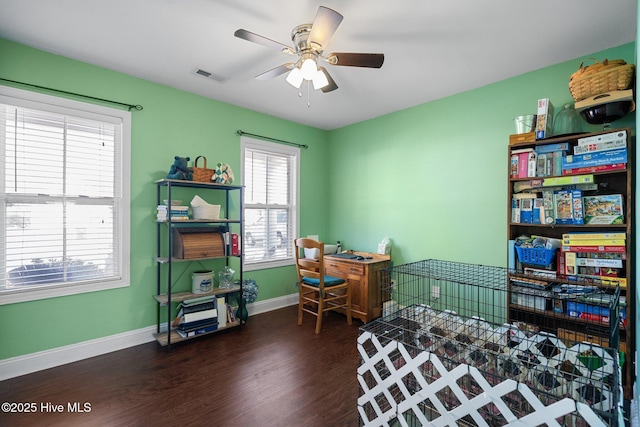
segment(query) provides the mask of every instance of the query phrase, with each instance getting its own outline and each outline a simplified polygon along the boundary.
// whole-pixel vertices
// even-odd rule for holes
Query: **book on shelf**
[[[584,211],[583,206],[582,191],[578,189],[574,190],[571,190],[572,199],[573,217],[573,224],[581,225],[584,224]]]
[[[626,239],[626,232],[571,232],[569,233],[564,233],[562,236],[563,242],[568,241],[578,241],[600,239]]]
[[[189,207],[190,206],[178,205],[173,205],[170,207],[166,205],[158,205],[157,208],[158,211],[164,211],[179,212],[188,211]]]
[[[543,198],[535,198],[533,201],[532,224],[546,224],[545,212]]]
[[[212,326],[218,326],[217,318],[213,319],[204,319],[187,323],[183,323],[179,324],[176,328],[177,330],[186,332],[193,331],[198,329],[205,328]]]
[[[527,177],[536,177],[537,159],[537,155],[535,151],[533,151],[528,153],[527,173]]]
[[[179,215],[173,215],[170,217],[171,221],[187,221],[189,220],[189,216]],[[157,215],[157,221],[160,222],[166,222],[170,219],[166,216]]]
[[[566,275],[573,275],[577,274],[577,266],[576,262],[577,254],[573,252],[569,252],[564,254],[564,272],[562,272]]]
[[[535,177],[542,177],[547,176],[547,153],[537,153],[536,156],[537,156],[536,173]]]
[[[554,161],[556,153],[547,153],[546,159],[545,170],[545,176],[551,176],[555,175],[554,166]],[[557,173],[560,174],[562,173]]]
[[[173,326],[176,327],[182,324],[187,324],[207,319],[217,319],[218,313],[215,303],[215,300],[207,300],[197,304],[180,304],[178,313],[173,322]]]
[[[227,304],[227,322],[230,323],[234,323],[236,320],[236,316],[235,312],[237,309],[237,307],[233,307],[229,304]]]
[[[581,240],[576,241],[572,240],[566,241],[563,239],[562,245],[568,247],[596,246],[626,246],[626,239],[603,239]]]
[[[623,147],[626,147],[627,134],[626,130],[620,130],[609,133],[580,138],[578,139],[577,146],[587,146],[595,144],[599,144],[612,143],[619,144],[624,143]]]
[[[560,186],[576,184],[591,184],[595,182],[593,174],[584,174],[586,175],[564,176],[551,177],[543,179],[543,187]]]
[[[557,272],[552,270],[549,270],[538,268],[527,266],[525,266],[523,270],[525,274],[533,276],[537,276],[551,279],[555,279],[557,276]]]
[[[617,149],[626,148],[626,136],[625,139],[618,139],[607,141],[603,141],[582,145],[576,145],[573,150],[573,154],[579,155],[599,152]]]
[[[235,256],[239,256],[240,254],[240,242],[239,235],[235,233],[231,233],[231,255]]]
[[[519,193],[526,190],[538,188],[542,187],[543,180],[541,179],[537,179],[533,180],[523,181],[514,182],[513,185],[514,191],[515,193]]]
[[[201,304],[205,302],[213,302],[216,297],[215,295],[206,295],[204,296],[198,296],[191,298],[186,299],[181,302],[181,306],[184,307],[188,306]]]
[[[568,142],[561,142],[555,143],[535,146],[535,151],[540,154],[541,153],[547,153],[558,152],[569,151],[570,147]]]
[[[528,162],[529,152],[531,151],[526,151],[524,152],[516,154],[518,155],[518,178],[526,178],[528,175]]]
[[[554,194],[552,190],[546,190],[546,189],[542,191],[543,208],[544,210],[543,216],[544,220],[543,224],[555,224]]]
[[[596,267],[579,265],[584,258],[579,258],[576,253],[572,252],[563,252],[564,260],[564,269],[558,272],[570,280],[579,280],[584,283],[590,283],[594,285],[606,285],[626,287],[626,278],[622,277],[622,267],[618,268],[608,267]]]
[[[512,198],[511,211],[511,222],[514,223],[520,223],[521,217],[521,199],[519,199],[514,197]]]
[[[622,163],[627,163],[627,148],[618,149],[592,153],[573,155],[568,155],[564,157],[563,165],[563,169],[571,169],[596,166],[607,165]]]
[[[513,154],[511,155],[510,164],[510,177],[513,178],[518,178],[518,168],[519,160],[518,162],[519,155],[517,154]]]
[[[537,193],[535,192],[522,192],[524,193],[513,194],[512,198],[521,200],[524,199],[534,199],[537,197]]]
[[[569,191],[563,190],[559,190],[554,193],[554,204],[555,210],[554,215],[556,224],[573,224],[573,217],[571,199],[571,195]]]
[[[571,169],[566,169],[562,170],[562,176],[570,175],[590,173],[612,171],[619,170],[623,170],[627,168],[627,163],[618,163],[616,164],[602,165],[596,166],[575,168]]]
[[[172,221],[189,220],[188,210],[189,206],[177,206],[157,205],[157,222],[165,222],[170,217]]]
[[[535,199],[535,194],[533,198],[524,198],[521,200],[520,215],[520,223],[530,224],[533,223],[533,202]]]
[[[558,176],[562,175],[562,165],[566,154],[563,150],[562,152],[558,151],[553,153],[553,174],[554,176]]]
[[[209,333],[214,331],[217,330],[218,326],[217,324],[211,324],[211,325],[198,328],[193,330],[185,331],[181,330],[177,330],[177,332],[181,337],[186,338],[198,335]]]
[[[227,311],[227,306],[226,302],[225,297],[221,296],[223,297],[217,297],[216,300],[216,307],[221,316],[218,316],[218,324],[220,328],[226,327],[227,319],[228,316]]]
[[[587,283],[591,284],[595,286],[618,286],[621,288],[627,288],[627,279],[623,277],[620,277],[601,275],[576,274],[568,277],[568,280],[578,280],[583,283]]]
[[[621,194],[614,194],[612,195],[586,196],[583,198],[585,221],[586,224],[623,224],[624,222],[623,199]]]
[[[204,310],[187,313],[183,314],[182,318],[180,323],[189,323],[201,320],[210,319],[217,319],[218,315],[217,309],[213,308],[213,309]]]
[[[576,266],[581,267],[588,267],[611,268],[622,268],[623,264],[622,259],[598,258],[590,258],[576,257]]]
[[[626,246],[618,245],[620,246],[598,245],[575,245],[569,246],[564,244],[560,249],[564,252],[569,252],[602,253],[610,252],[611,253],[617,253],[626,254]]]

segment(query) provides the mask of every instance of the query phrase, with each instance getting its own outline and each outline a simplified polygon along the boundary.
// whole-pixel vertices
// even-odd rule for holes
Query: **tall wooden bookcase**
[[[537,141],[513,142],[508,147],[509,174],[507,200],[509,255],[509,292],[507,304],[509,322],[521,322],[534,325],[542,330],[579,342],[588,341],[608,347],[618,344],[612,337],[619,336],[619,352],[621,356],[624,395],[630,399],[635,376],[634,356],[636,347],[635,338],[635,311],[634,302],[636,290],[634,279],[634,237],[633,232],[634,206],[633,167],[635,138],[629,128],[585,134],[549,138]],[[562,241],[564,234],[581,233],[598,233],[604,238],[609,232],[624,238],[624,255],[615,257],[623,259],[621,268],[616,270],[621,280],[589,277],[578,274],[568,276],[564,257],[570,249],[567,245],[558,249],[547,268],[551,273],[545,277],[544,268],[526,263],[526,254],[518,254],[513,242],[522,236],[541,236]],[[585,224],[555,223],[553,219],[546,223],[543,214],[541,223],[529,223],[528,217],[517,215],[514,195],[526,192],[536,193],[536,198],[543,198],[543,189],[549,196],[549,191],[582,188],[582,196],[622,195],[624,219],[620,224]],[[619,136],[626,131],[627,164],[616,168],[602,167],[595,171],[585,170],[573,175],[562,175],[557,168],[535,164],[535,176],[518,177],[517,166],[511,157],[529,149],[544,151],[546,146],[550,150],[553,144],[567,144],[567,154],[572,155],[579,139],[615,133]],[[625,310],[625,319],[618,324],[588,314],[584,316],[568,311],[567,303],[558,300],[551,289],[555,286],[556,290],[563,285],[574,285],[596,287],[598,292],[620,295],[621,308]],[[514,294],[517,280],[535,279],[540,287],[549,286],[537,294],[531,292],[530,302]],[[570,176],[575,183],[581,180],[577,176],[593,176],[592,183],[582,184],[569,183],[556,185],[560,177]],[[607,251],[603,248],[599,257]]]

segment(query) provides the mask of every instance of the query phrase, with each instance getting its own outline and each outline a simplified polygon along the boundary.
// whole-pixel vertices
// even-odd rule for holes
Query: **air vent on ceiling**
[[[199,75],[218,82],[221,83],[225,83],[228,79],[224,77],[214,74],[205,70],[198,68],[196,68],[192,71],[197,75]]]

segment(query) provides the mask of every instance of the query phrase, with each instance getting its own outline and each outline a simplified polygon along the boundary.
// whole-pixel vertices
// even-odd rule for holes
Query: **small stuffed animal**
[[[185,181],[189,181],[193,180],[193,169],[187,166],[191,157],[185,157],[175,156],[167,177],[169,179],[180,179]]]
[[[186,157],[174,156],[174,163],[171,165],[170,170],[167,176],[168,179],[185,180],[193,180],[193,168],[187,166],[190,159],[190,157]]]

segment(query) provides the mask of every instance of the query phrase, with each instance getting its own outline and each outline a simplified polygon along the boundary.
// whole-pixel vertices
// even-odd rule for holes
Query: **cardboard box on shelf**
[[[551,130],[553,125],[554,109],[553,105],[549,99],[549,98],[538,99],[537,110],[536,139],[539,140],[547,138],[551,136]]]

